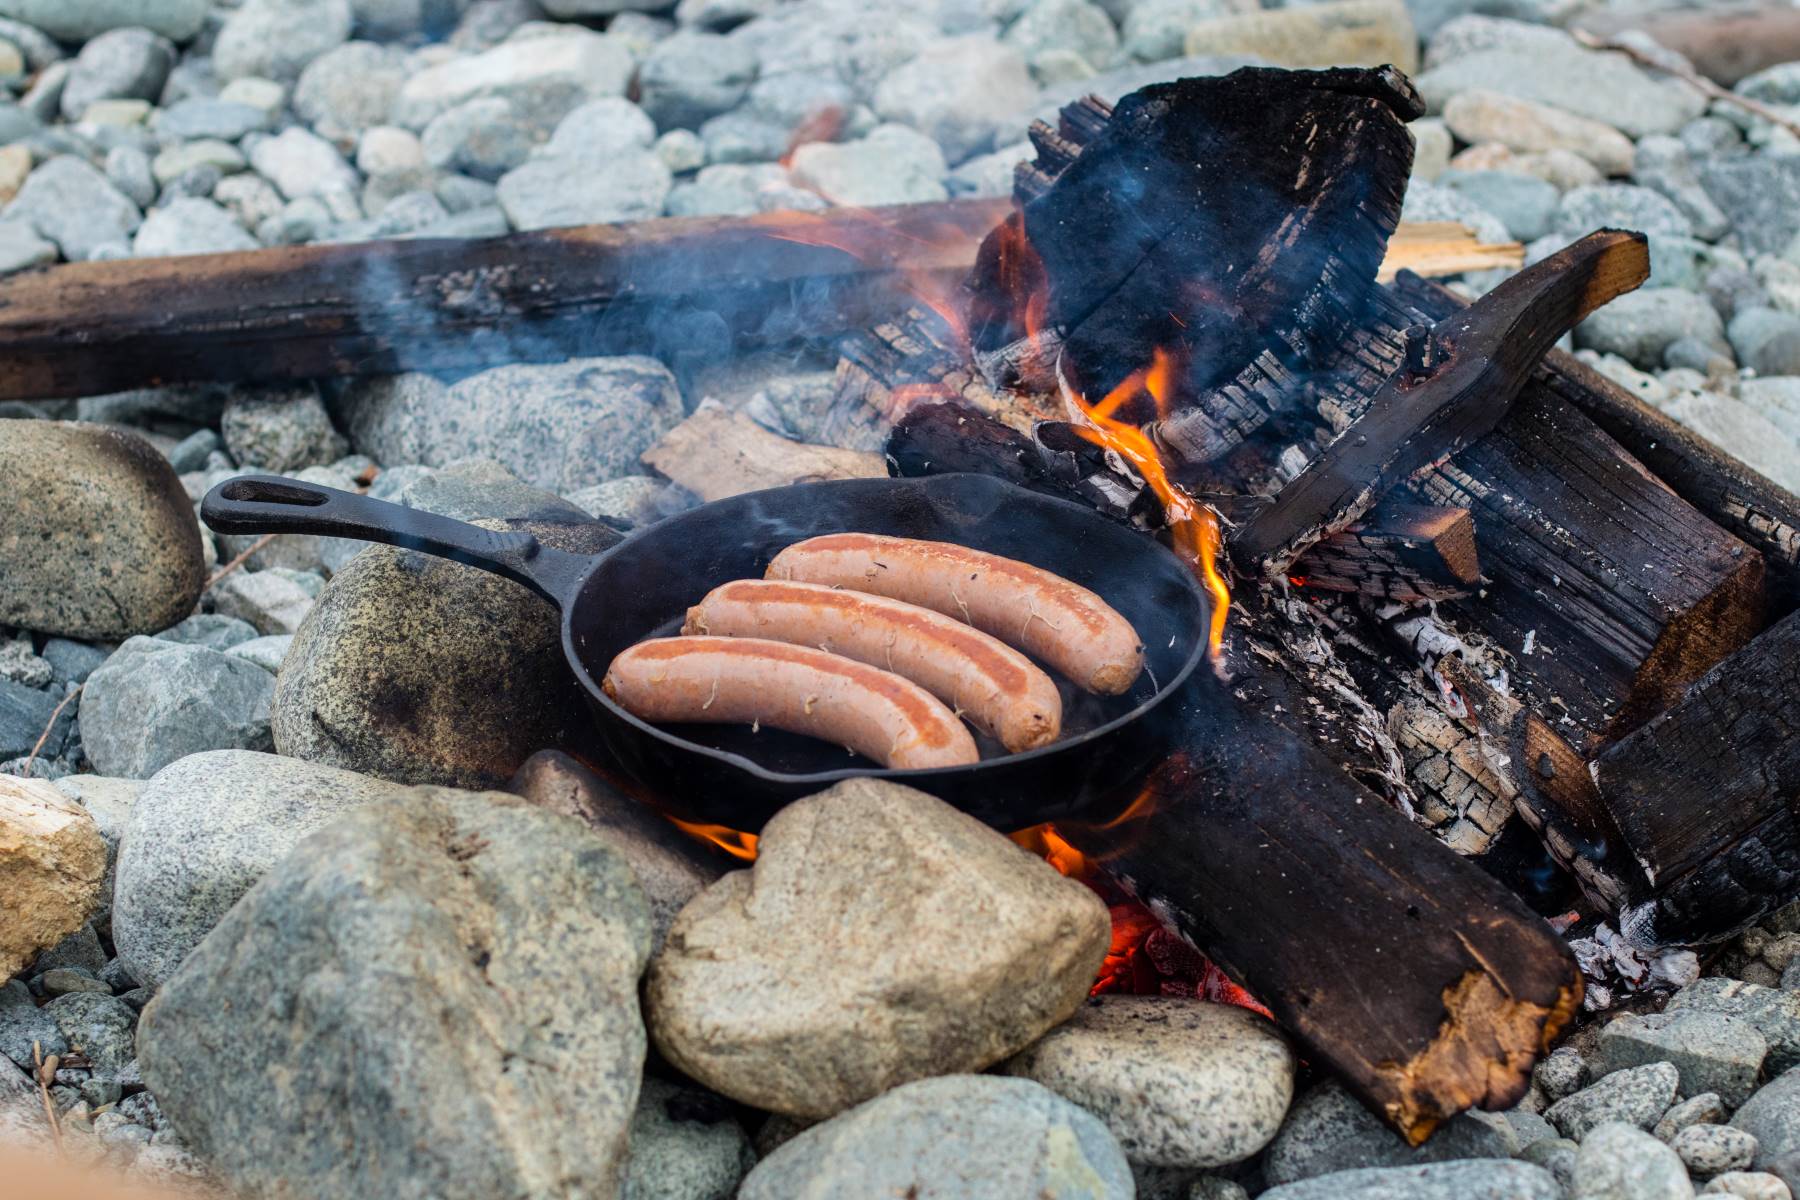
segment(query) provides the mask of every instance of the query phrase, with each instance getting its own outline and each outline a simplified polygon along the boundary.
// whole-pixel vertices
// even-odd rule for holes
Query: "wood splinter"
[[[1306,550],[1360,518],[1397,484],[1491,432],[1504,417],[1541,358],[1566,331],[1604,303],[1642,284],[1649,272],[1647,241],[1642,234],[1612,230],[1594,233],[1511,278],[1466,309],[1432,327],[1433,353],[1423,356],[1424,372],[1401,370],[1388,380],[1366,411],[1281,491],[1272,505],[1244,526],[1232,543],[1232,559],[1243,573],[1283,577]]]

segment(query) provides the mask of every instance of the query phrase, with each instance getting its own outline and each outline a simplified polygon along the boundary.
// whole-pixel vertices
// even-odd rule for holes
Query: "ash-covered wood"
[[[1388,501],[1375,506],[1361,520],[1317,543],[1293,565],[1292,580],[1301,587],[1352,593],[1409,604],[1466,595],[1481,579],[1474,526],[1468,509]]]
[[[887,473],[882,456],[868,452],[794,442],[767,430],[745,416],[713,403],[703,403],[694,414],[671,430],[642,456],[644,462],[707,502],[758,490],[817,480],[884,477]]]
[[[1231,541],[1233,560],[1243,572],[1282,576],[1309,547],[1357,520],[1397,484],[1440,459],[1453,455],[1495,428],[1545,352],[1574,324],[1605,302],[1640,285],[1649,273],[1647,242],[1641,234],[1607,231],[1589,236],[1512,277],[1477,302],[1434,326],[1408,326],[1402,338],[1402,364],[1351,425]]]
[[[1071,159],[1074,138],[1039,129],[1040,171],[1057,176],[1051,187],[1025,205],[1019,229],[995,231],[971,280],[978,317],[971,330],[977,349],[994,350],[1027,335],[1026,308],[1018,302],[1021,273],[1040,267],[1047,286],[1044,323],[1064,333],[1064,365],[1084,392],[1096,398],[1163,349],[1182,359],[1187,393],[1196,395],[1232,378],[1258,354],[1271,349],[1288,361],[1306,362],[1361,314],[1398,218],[1413,147],[1404,123],[1423,112],[1417,94],[1398,71],[1352,69],[1302,72],[1249,68],[1231,74],[1150,86],[1125,98]],[[1019,266],[1021,240],[1038,267]]]
[[[1600,801],[1616,823],[1631,857],[1644,868],[1642,882],[1627,896],[1626,934],[1644,946],[1719,940],[1800,896],[1800,822],[1793,807],[1800,792],[1800,616],[1799,612],[1781,621],[1695,682],[1677,704],[1603,752],[1593,765]]]
[[[1582,983],[1566,944],[1501,884],[1444,847],[1342,772],[1312,742],[1284,726],[1285,687],[1235,657],[1230,691],[1201,675],[1182,705],[1172,756],[1148,779],[1149,813],[1110,827],[1058,822],[1058,833],[1108,869],[1265,1003],[1301,1043],[1303,1057],[1330,1068],[1409,1140],[1420,1142],[1443,1120],[1469,1106],[1507,1108],[1524,1093],[1532,1065],[1578,1008]]]
[[[952,291],[966,273],[980,238],[1010,210],[1006,200],[969,200],[889,209],[672,219],[538,231],[482,240],[426,239],[289,247],[225,254],[80,263],[17,273],[0,282],[0,399],[84,396],[180,381],[280,381],[411,370],[449,371],[601,353],[665,353],[675,362],[730,353],[734,345],[829,338],[889,315],[908,288],[931,282]]]

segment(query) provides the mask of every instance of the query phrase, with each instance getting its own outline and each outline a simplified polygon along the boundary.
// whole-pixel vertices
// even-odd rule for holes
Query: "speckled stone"
[[[1793,1194],[1786,1182],[1776,1175],[1762,1172],[1730,1171],[1712,1178],[1701,1191],[1701,1195],[1719,1195],[1735,1197],[1739,1200],[1793,1200]]]
[[[1679,1086],[1679,1073],[1672,1064],[1660,1062],[1614,1072],[1593,1085],[1571,1095],[1551,1106],[1544,1115],[1564,1135],[1580,1142],[1592,1128],[1610,1122],[1624,1122],[1648,1130],[1675,1102]]]
[[[884,781],[854,779],[788,805],[764,827],[754,867],[727,874],[684,907],[651,965],[645,989],[648,1024],[659,1051],[683,1072],[721,1093],[766,1110],[813,1118],[830,1116],[899,1084],[929,1075],[982,1069],[1017,1052],[1071,1015],[1083,1001],[1110,941],[1110,919],[1098,896],[980,822],[927,794]]]
[[[1755,1159],[1757,1144],[1756,1137],[1745,1130],[1717,1124],[1694,1124],[1680,1131],[1669,1144],[1693,1174],[1705,1176],[1717,1175],[1727,1171],[1747,1169]]]
[[[1133,1163],[1196,1168],[1219,1166],[1249,1158],[1271,1140],[1287,1111],[1293,1088],[1294,1057],[1269,1022],[1245,1009],[1182,998],[1107,996],[1090,999],[1068,1020],[1006,1063],[1005,1071],[1037,1081],[1103,1119]]]
[[[460,563],[382,546],[357,554],[333,577],[294,636],[278,676],[271,711],[274,745],[282,754],[404,782],[473,787],[499,786],[536,750],[571,745],[590,734],[588,709],[563,657],[558,610],[524,586]],[[581,554],[597,554],[619,538],[604,524],[522,520],[476,522],[489,529],[526,529],[553,547]]]
[[[1768,1044],[1750,1022],[1727,1015],[1692,1009],[1673,1012],[1622,1015],[1609,1022],[1599,1036],[1598,1053],[1604,1071],[1656,1062],[1671,1062],[1679,1072],[1681,1092],[1689,1096],[1715,1092],[1729,1109],[1739,1106],[1755,1089]]]
[[[156,774],[138,794],[118,860],[113,919],[114,943],[132,978],[151,989],[160,985],[243,894],[304,837],[341,814],[375,801],[405,795],[406,789],[379,780],[274,755],[245,751],[217,751],[190,756]]]
[[[694,896],[719,878],[730,859],[685,834],[652,808],[629,796],[567,754],[552,750],[533,753],[508,785],[508,790],[520,795],[534,805],[575,818],[598,831],[625,857],[650,905],[654,952],[661,944],[676,915]]]
[[[1697,1124],[1716,1124],[1724,1122],[1730,1114],[1721,1100],[1715,1093],[1703,1093],[1684,1100],[1669,1109],[1653,1128],[1652,1133],[1661,1140],[1670,1141],[1685,1128]]]
[[[1762,1034],[1769,1048],[1763,1069],[1772,1077],[1800,1064],[1800,993],[1716,976],[1701,979],[1680,990],[1670,1001],[1667,1011],[1695,1010],[1725,1014],[1746,1020]]]
[[[1334,1080],[1315,1085],[1296,1102],[1264,1158],[1264,1173],[1270,1184],[1282,1184],[1358,1169],[1407,1166],[1473,1158],[1509,1158],[1519,1150],[1518,1137],[1502,1116],[1473,1110],[1449,1120],[1424,1144],[1413,1147]]]
[[[853,1198],[918,1196],[941,1200],[1054,1197],[1058,1200],[1126,1200],[1135,1194],[1128,1162],[1103,1124],[1095,1117],[1029,1080],[988,1076],[952,1075],[905,1084],[788,1140],[755,1167],[744,1181],[737,1200],[849,1200]]]
[[[1733,1115],[1731,1125],[1752,1134],[1757,1139],[1758,1149],[1755,1162],[1756,1169],[1770,1169],[1772,1161],[1800,1150],[1800,1069],[1782,1075],[1763,1087]]]
[[[172,1124],[236,1194],[328,1197],[431,1196],[442,1200],[613,1195],[624,1164],[646,1048],[636,989],[649,944],[648,913],[624,863],[596,834],[503,794],[417,789],[402,799],[343,815],[299,844],[232,909],[145,1009],[138,1035],[143,1078]]]
[[[6,480],[6,520],[0,523],[0,624],[87,640],[118,640],[172,626],[193,609],[205,580],[198,524],[180,481],[166,459],[141,438],[103,426],[24,419],[0,419],[0,479]]]
[[[701,1090],[646,1075],[630,1127],[629,1152],[618,1200],[729,1200],[757,1158],[741,1125],[730,1114],[727,1101]]]
[[[1594,1128],[1583,1140],[1576,1157],[1571,1194],[1579,1200],[1690,1200],[1694,1192],[1681,1159],[1671,1148],[1634,1125],[1621,1122],[1606,1122]]]
[[[1543,1168],[1519,1161],[1477,1158],[1404,1167],[1365,1168],[1343,1171],[1276,1187],[1262,1193],[1258,1200],[1562,1200],[1562,1191],[1554,1176]]]

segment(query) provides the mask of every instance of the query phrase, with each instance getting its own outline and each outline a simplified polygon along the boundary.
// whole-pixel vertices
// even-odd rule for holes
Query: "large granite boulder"
[[[648,913],[626,865],[600,838],[573,822],[501,794],[424,789],[344,816],[303,841],[229,912],[143,1012],[138,1047],[144,1080],[184,1137],[227,1183],[241,1193],[306,1197],[385,1196],[472,1200],[614,1196],[624,1165],[646,1048],[636,984],[649,949]]]
[[[976,820],[925,794],[887,782],[856,779],[791,804],[764,827],[754,867],[730,873],[698,895],[677,917],[652,965],[646,988],[647,1017],[657,1046],[672,1064],[721,1093],[768,1110],[811,1119],[830,1116],[899,1084],[931,1075],[979,1070],[1016,1052],[1072,1014],[1087,994],[1111,938],[1110,916],[1095,894]]]
[[[7,480],[6,520],[0,523],[0,624],[87,640],[117,640],[166,628],[191,613],[205,581],[198,523],[179,479],[166,460],[141,438],[115,429],[70,422],[0,419],[0,478]]]

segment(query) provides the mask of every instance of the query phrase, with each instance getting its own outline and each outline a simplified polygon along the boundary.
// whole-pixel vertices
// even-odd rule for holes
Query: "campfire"
[[[194,595],[301,538],[333,555],[351,538],[393,547],[340,562],[331,586],[362,571],[427,614],[392,637],[428,643],[457,617],[484,623],[497,681],[520,659],[555,686],[512,707],[368,653],[343,691],[374,716],[350,731],[284,659],[268,747],[326,773],[294,785],[351,815],[292,830],[291,857],[107,913],[122,948],[145,907],[226,904],[176,949],[143,939],[146,1079],[179,1095],[215,1035],[196,1016],[253,993],[257,1068],[285,1082],[313,1069],[282,1058],[294,1029],[333,1044],[328,1007],[388,995],[428,1054],[497,1053],[503,1092],[535,1096],[551,1056],[577,1107],[608,1104],[601,1081],[680,1075],[698,1083],[660,1119],[718,1123],[765,1111],[767,1142],[884,1103],[937,1074],[1052,1076],[1055,1037],[1116,1036],[1121,1000],[1158,1028],[1202,1012],[1225,1050],[1274,1061],[1275,1113],[1253,1147],[1170,1164],[1193,1170],[1247,1162],[1275,1135],[1297,1069],[1342,1089],[1408,1154],[1453,1122],[1561,1096],[1552,1050],[1590,1017],[1693,981],[1708,957],[1800,896],[1790,713],[1800,636],[1800,502],[1557,347],[1567,333],[1650,277],[1647,235],[1603,227],[1543,255],[1400,219],[1424,101],[1397,68],[1245,69],[1074,101],[1032,127],[1010,198],[547,230],[473,242],[399,241],[74,265],[0,285],[6,396],[89,395],[166,382],[418,373],[420,398],[334,394],[331,415],[410,437],[456,373],[507,362],[656,352],[678,410],[631,455],[695,502],[625,530],[570,520],[558,495],[514,518],[388,492],[374,463],[349,480],[235,472],[191,493],[228,559],[194,575]],[[740,355],[819,353],[836,357],[829,393],[807,397],[804,439],[770,400],[682,409],[680,391]],[[391,820],[327,764],[455,740],[463,720],[517,733],[518,751],[406,775]],[[412,989],[411,966],[344,972],[329,955],[358,922],[403,921],[456,984]],[[218,832],[205,823],[113,846],[89,838],[72,892]],[[235,1106],[189,1085],[184,1108],[247,1179],[260,1169]],[[158,762],[151,784],[172,772],[215,810],[261,768],[241,746],[229,763]],[[563,911],[605,911],[576,950],[606,964],[606,987],[538,960]],[[80,839],[53,787],[33,779],[0,788],[0,816]],[[907,922],[954,930],[971,960],[913,976]],[[292,635],[310,649],[377,624],[326,596]],[[31,1083],[55,1125],[54,1087],[81,1088],[95,1057],[37,1056]],[[319,1073],[412,1119],[363,1063],[324,1055]],[[796,1052],[834,1004],[855,1017],[816,1060]],[[619,1145],[556,1162],[567,1178],[617,1174]],[[806,134],[832,141],[855,117],[827,105]],[[1432,278],[1523,266],[1482,291]],[[524,867],[523,846],[552,864],[543,894]],[[944,1015],[966,985],[983,1020]],[[982,945],[985,921],[1030,953]],[[99,1112],[144,1090],[92,1091]],[[283,993],[285,961],[311,972]]]

